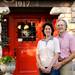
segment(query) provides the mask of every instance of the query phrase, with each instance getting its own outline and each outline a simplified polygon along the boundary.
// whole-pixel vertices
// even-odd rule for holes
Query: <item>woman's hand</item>
[[[41,65],[40,69],[44,74],[46,72],[46,68],[42,66]]]
[[[50,73],[51,69],[50,67],[47,68],[41,67],[40,68],[43,73]]]
[[[46,68],[46,73],[50,73],[51,71],[51,67],[47,67],[49,68]]]

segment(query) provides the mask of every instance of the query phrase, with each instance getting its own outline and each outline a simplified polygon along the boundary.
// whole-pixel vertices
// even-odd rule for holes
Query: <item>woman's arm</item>
[[[42,66],[40,59],[39,55],[40,56],[39,54],[36,54],[37,65],[40,70],[44,73],[46,73],[46,68]]]
[[[54,64],[58,61],[59,53],[56,53],[53,58],[51,62],[50,63],[49,68],[52,68]]]
[[[43,67],[42,66],[40,60],[39,54],[36,54],[36,59],[38,67],[39,68]]]

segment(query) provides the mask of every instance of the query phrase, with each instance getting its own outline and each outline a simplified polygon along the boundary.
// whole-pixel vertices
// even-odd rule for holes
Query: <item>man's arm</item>
[[[75,58],[75,52],[72,52],[69,57],[61,61],[61,64],[64,65],[71,61],[73,61],[71,60]]]
[[[75,52],[74,52],[72,53],[71,53],[69,57],[59,62],[58,63],[53,65],[54,68],[57,69],[61,68],[62,66],[70,62],[71,61],[73,61],[71,60],[75,58]]]

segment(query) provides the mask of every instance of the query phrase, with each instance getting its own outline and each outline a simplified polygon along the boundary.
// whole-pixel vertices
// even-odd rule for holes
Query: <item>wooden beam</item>
[[[61,1],[63,0],[60,1],[56,0],[58,1],[52,0],[42,0],[44,1],[36,0],[12,0],[10,1],[6,0],[2,0],[4,1],[0,2],[0,6],[7,5],[9,7],[48,7],[61,6],[72,6],[70,5],[74,2],[73,1],[69,1],[65,0]]]

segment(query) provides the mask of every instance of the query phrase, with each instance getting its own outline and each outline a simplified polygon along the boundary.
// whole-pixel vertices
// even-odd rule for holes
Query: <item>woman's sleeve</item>
[[[36,51],[37,56],[39,53],[40,42],[39,40],[37,46]]]
[[[59,41],[56,37],[54,41],[54,48],[55,46],[54,50],[55,48],[55,53],[60,53],[60,46]]]
[[[36,51],[36,55],[37,67],[40,68],[41,67],[39,54],[39,50],[40,42],[38,42]]]

